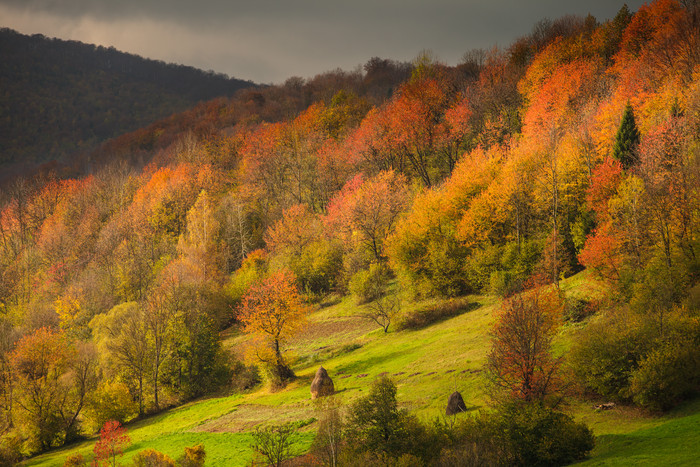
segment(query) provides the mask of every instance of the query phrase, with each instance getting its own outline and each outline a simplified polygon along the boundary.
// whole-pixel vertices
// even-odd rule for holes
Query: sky
[[[36,34],[108,46],[148,58],[189,65],[260,83],[281,83],[291,76],[306,78],[339,68],[351,71],[375,56],[408,62],[427,49],[443,63],[455,66],[466,51],[476,48],[506,47],[515,39],[530,32],[535,23],[544,18],[554,19],[567,14],[586,15],[590,13],[600,21],[613,17],[625,1],[620,0],[285,0],[0,0],[0,25],[27,34]],[[636,11],[643,1],[626,0],[630,10]]]

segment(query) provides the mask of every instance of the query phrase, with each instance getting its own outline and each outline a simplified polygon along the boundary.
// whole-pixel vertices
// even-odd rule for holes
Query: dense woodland
[[[109,48],[76,42],[48,38],[41,35],[26,36],[4,28],[0,30],[0,80],[3,84],[0,99],[0,164],[6,167],[11,164],[24,169],[55,160],[63,162],[74,153],[88,151],[105,140],[142,127],[176,112],[182,112],[199,102],[222,96],[231,96],[239,89],[250,87],[253,83],[190,67],[149,60]]]
[[[633,13],[624,6],[610,22],[572,16],[538,23],[531,34],[502,49],[468,51],[459,66],[445,66],[423,52],[412,65],[372,58],[360,72],[333,71],[307,80],[294,77],[282,85],[242,91],[236,97],[215,100],[104,144],[89,157],[101,165],[89,175],[70,179],[49,175],[14,181],[4,194],[0,219],[0,412],[4,456],[36,453],[96,432],[108,420],[126,421],[211,392],[232,390],[230,381],[254,363],[273,387],[295,377],[284,355],[284,345],[313,307],[331,295],[355,294],[362,301],[374,303],[378,320],[392,308],[391,295],[456,297],[476,292],[508,297],[496,328],[489,366],[492,383],[509,398],[553,404],[564,386],[576,385],[585,393],[662,412],[700,388],[700,13],[695,2],[658,0]],[[562,361],[536,348],[524,375],[512,348],[511,323],[534,318],[546,344],[562,319],[586,322],[561,374]],[[607,285],[607,295],[596,302],[564,303],[556,292],[560,279],[588,268]],[[252,335],[245,365],[222,350],[218,333],[232,325]],[[391,383],[379,383],[373,391],[391,396]]]

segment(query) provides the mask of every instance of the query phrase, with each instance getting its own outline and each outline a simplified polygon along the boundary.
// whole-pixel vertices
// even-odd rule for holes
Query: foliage
[[[116,467],[117,463],[117,458],[122,456],[126,447],[131,443],[131,441],[126,429],[118,421],[109,421],[104,424],[100,431],[100,438],[95,444],[93,450],[96,464]]]
[[[532,404],[515,403],[504,406],[497,411],[488,427],[494,439],[496,450],[504,457],[500,458],[510,465],[564,465],[585,458],[594,446],[594,437],[592,431],[583,424],[576,422],[569,416],[536,403]]]
[[[118,381],[105,381],[98,386],[87,402],[86,415],[91,422],[95,432],[108,421],[113,420],[123,424],[133,417],[138,411],[138,404],[133,399],[127,385]]]
[[[665,312],[663,327],[659,327],[658,322],[645,316],[646,312],[627,310],[615,310],[595,319],[583,330],[571,352],[571,361],[574,372],[583,386],[605,397],[621,400],[628,400],[655,411],[668,410],[690,395],[695,393],[700,376],[699,355],[695,344],[700,336],[695,312],[682,308],[675,308]]]
[[[252,442],[251,447],[258,455],[261,459],[264,465],[270,465],[276,467],[280,467],[286,460],[290,459],[296,455],[293,450],[294,441],[298,428],[294,423],[289,423],[282,425],[270,426],[262,428],[258,427],[252,434]]]
[[[623,401],[629,397],[628,387],[630,376],[637,367],[642,356],[648,351],[649,345],[648,331],[640,321],[639,316],[624,309],[617,309],[598,316],[587,324],[569,353],[573,370],[580,382],[587,388],[594,391],[604,397]]]
[[[206,452],[203,444],[199,444],[189,447],[185,447],[184,455],[179,464],[183,467],[203,467],[205,464],[206,456]]]
[[[355,455],[367,452],[378,454],[384,453],[392,457],[397,458],[406,453],[418,452],[425,447],[421,445],[421,440],[425,438],[423,427],[405,411],[398,408],[396,397],[396,386],[388,377],[384,376],[375,380],[370,389],[370,393],[357,401],[350,407],[347,418],[345,435],[349,448]]]
[[[284,359],[281,346],[298,332],[303,324],[308,313],[308,307],[303,302],[297,290],[295,276],[289,270],[280,270],[249,289],[243,299],[239,313],[239,318],[245,327],[244,331],[261,339],[260,343],[254,350],[255,356],[261,361],[270,366],[274,377],[273,384],[283,384],[288,380],[294,378],[294,374]]]
[[[83,467],[87,466],[87,463],[82,455],[83,454],[75,454],[67,457],[65,463],[64,461],[63,467]]]
[[[505,300],[492,332],[492,344],[487,363],[488,376],[496,391],[497,396],[501,394],[514,400],[543,402],[559,391],[561,383],[558,373],[562,361],[552,355],[552,341],[561,317],[561,302],[555,290],[546,290],[542,287],[537,287],[529,292],[516,295]]]
[[[313,442],[311,448],[311,452],[314,458],[319,460],[322,466],[337,467],[343,448],[343,432],[344,422],[341,410],[342,408],[338,398],[332,396],[316,399],[318,417],[318,428]]]
[[[694,342],[690,340],[679,339],[673,342],[665,343],[649,352],[639,363],[639,367],[632,374],[629,383],[629,388],[633,401],[640,406],[659,411],[668,410],[682,400],[690,395],[695,394],[700,383],[700,352]]]
[[[628,103],[625,108],[622,117],[619,130],[616,136],[615,143],[612,156],[622,164],[623,168],[628,169],[635,163],[636,159],[635,152],[639,143],[640,135],[635,122],[634,113],[630,104]]]
[[[358,304],[363,304],[371,302],[380,298],[385,294],[389,277],[389,272],[384,265],[375,263],[371,265],[368,269],[359,271],[350,279],[349,288],[350,292],[355,296]]]
[[[139,452],[133,459],[133,464],[137,467],[174,467],[178,464],[167,455],[153,449],[147,449]]]
[[[474,303],[465,298],[452,298],[438,304],[420,308],[401,314],[396,327],[400,330],[416,330],[424,328],[432,324],[451,318],[468,311],[474,308]]]

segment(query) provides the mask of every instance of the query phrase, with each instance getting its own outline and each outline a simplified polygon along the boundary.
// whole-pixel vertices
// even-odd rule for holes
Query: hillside
[[[14,164],[29,167],[56,159],[63,161],[74,152],[90,150],[105,140],[142,127],[167,116],[187,109],[199,102],[222,96],[231,96],[238,90],[253,86],[253,83],[180,65],[170,64],[120,52],[114,49],[77,42],[49,38],[39,35],[28,36],[3,28],[0,32],[0,79],[3,89],[0,99],[0,164],[4,167]]]
[[[121,461],[127,465],[133,455],[145,448],[157,449],[176,460],[186,446],[203,443],[207,450],[207,466],[248,466],[252,454],[250,432],[257,426],[290,421],[307,422],[319,416],[318,409],[309,396],[310,383],[318,366],[323,365],[332,377],[345,408],[364,394],[373,380],[382,374],[389,373],[398,385],[398,402],[427,422],[443,417],[448,395],[457,389],[463,394],[469,413],[473,414],[488,404],[487,383],[482,371],[489,345],[489,336],[482,331],[494,321],[494,312],[501,303],[491,297],[471,296],[468,301],[476,305],[459,315],[417,331],[397,331],[387,334],[358,316],[362,310],[351,299],[313,312],[306,332],[293,345],[298,362],[294,366],[299,378],[283,391],[272,393],[265,387],[247,393],[221,397],[217,396],[187,404],[154,417],[127,425],[132,442]],[[586,465],[628,465],[632,460],[640,465],[690,464],[696,460],[700,406],[698,400],[662,417],[650,416],[627,406],[603,412],[594,410],[595,401],[577,401],[564,409],[587,422],[598,436],[598,445]],[[29,460],[24,466],[60,466],[68,456],[80,452],[87,458],[92,454],[93,440]],[[562,286],[567,294],[588,294],[601,287],[585,273],[564,282]],[[299,453],[308,449],[318,422],[312,422],[301,430],[296,442]],[[564,327],[558,338],[559,345],[568,346],[576,331],[574,326]],[[239,345],[244,336],[230,336],[227,345]],[[417,307],[436,304],[431,302],[413,304]],[[343,332],[328,332],[337,325]],[[681,444],[688,449],[676,449]]]
[[[609,21],[569,16],[535,25],[533,32],[503,49],[469,51],[458,66],[444,65],[423,52],[410,64],[375,58],[353,72],[337,70],[206,102],[106,142],[84,155],[74,172],[46,173],[7,185],[0,210],[0,462],[57,460],[75,442],[87,454],[125,424],[133,435],[129,456],[152,447],[176,456],[201,441],[212,463],[227,461],[231,444],[252,457],[251,439],[298,428],[305,451],[315,439],[314,457],[340,435],[347,441],[331,447],[347,465],[566,464],[594,455],[622,462],[625,456],[674,462],[668,447],[671,436],[693,443],[700,383],[700,5],[674,0],[658,0],[631,13],[625,6]],[[321,362],[331,372],[344,402],[345,416],[331,407],[316,416],[308,399],[310,379]],[[463,392],[471,415],[432,423],[455,388]],[[681,464],[697,452],[678,453]],[[171,433],[158,442],[153,434]]]

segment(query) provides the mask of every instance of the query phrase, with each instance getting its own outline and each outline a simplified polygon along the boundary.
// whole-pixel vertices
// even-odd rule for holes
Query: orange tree
[[[488,375],[496,390],[496,396],[505,395],[507,399],[521,400],[526,402],[543,401],[558,391],[560,385],[557,377],[561,360],[552,356],[551,349],[552,339],[557,330],[562,303],[556,290],[552,289],[546,290],[542,287],[536,287],[530,291],[515,295],[504,301],[503,308],[497,319],[492,332],[492,347],[488,356],[487,367]]]
[[[279,270],[251,287],[243,298],[239,311],[239,319],[243,323],[245,332],[253,335],[255,344],[253,348],[256,357],[265,364],[269,365],[274,384],[280,384],[295,377],[294,373],[285,360],[282,353],[281,347],[285,341],[296,334],[301,329],[310,308],[305,304],[299,295],[294,274],[288,270]]]

